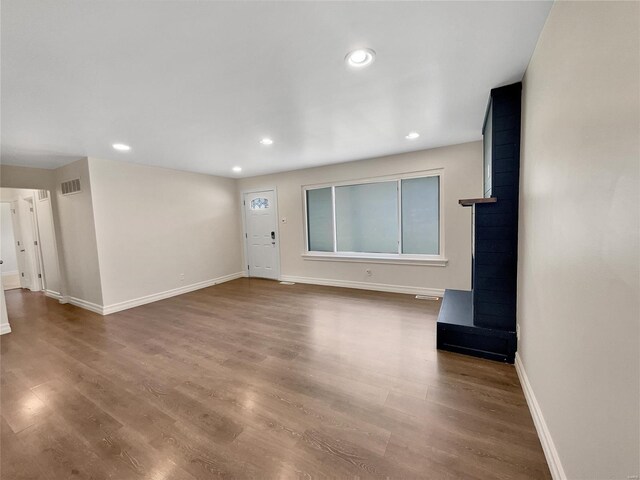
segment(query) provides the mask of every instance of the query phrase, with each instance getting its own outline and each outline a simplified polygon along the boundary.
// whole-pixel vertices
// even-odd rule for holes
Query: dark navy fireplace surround
[[[521,119],[521,82],[492,90],[483,128],[485,159],[484,198],[460,200],[461,207],[473,208],[473,230],[472,291],[446,290],[437,323],[437,347],[442,349],[510,363],[514,362],[517,343],[516,338],[517,253],[518,241],[518,211]]]

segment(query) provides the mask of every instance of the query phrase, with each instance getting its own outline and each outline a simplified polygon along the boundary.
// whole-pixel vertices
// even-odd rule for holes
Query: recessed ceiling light
[[[269,145],[273,144],[273,140],[269,138],[262,138],[260,141],[261,144],[264,145]]]
[[[234,172],[238,173],[242,171],[242,168],[239,166],[235,166],[232,168],[233,172]]]
[[[131,147],[127,145],[119,143],[116,143],[112,145],[113,148],[119,151],[127,151],[131,150]]]
[[[370,49],[359,49],[351,52],[345,57],[345,60],[348,65],[355,68],[361,68],[370,65],[374,60],[375,56],[375,52]]]
[[[417,139],[420,135],[419,133],[415,132],[411,132],[405,136],[406,139],[411,140]]]

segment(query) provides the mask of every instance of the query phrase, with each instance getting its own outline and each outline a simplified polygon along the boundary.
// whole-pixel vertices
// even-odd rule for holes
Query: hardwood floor
[[[36,294],[15,290],[6,292],[12,333],[0,337],[1,479],[100,479],[331,478],[540,479],[551,478],[514,367],[435,350],[435,324],[439,302],[415,300],[413,296],[304,285],[287,286],[265,280],[241,279],[104,317]]]

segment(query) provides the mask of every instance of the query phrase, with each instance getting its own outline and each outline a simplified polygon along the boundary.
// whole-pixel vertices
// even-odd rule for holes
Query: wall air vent
[[[68,195],[78,193],[81,191],[80,180],[78,179],[74,179],[72,180],[66,181],[61,184],[62,195]]]
[[[48,199],[49,195],[49,194],[48,190],[38,190],[38,200],[41,201]]]

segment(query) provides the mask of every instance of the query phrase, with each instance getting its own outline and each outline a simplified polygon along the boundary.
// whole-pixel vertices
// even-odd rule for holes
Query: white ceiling
[[[258,2],[2,0],[1,29],[2,163],[53,168],[85,155],[227,176],[243,176],[309,167],[478,140],[490,88],[521,80],[551,6],[550,2]],[[377,51],[376,62],[362,71],[347,69],[344,58],[348,51],[365,46]],[[133,150],[124,154],[110,147],[117,142],[129,144]],[[264,135],[273,138],[275,144],[265,147],[258,142]],[[404,138],[410,130],[422,135],[412,142]],[[231,173],[235,164],[244,167],[241,175]]]

